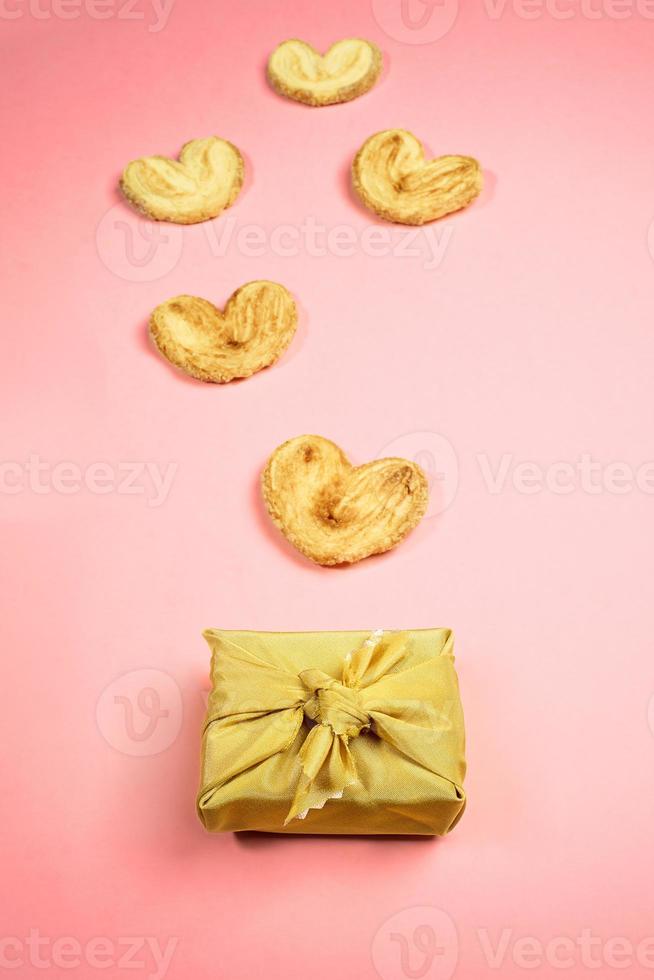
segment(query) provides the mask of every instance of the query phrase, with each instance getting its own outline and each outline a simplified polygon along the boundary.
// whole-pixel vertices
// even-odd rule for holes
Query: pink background
[[[4,666],[2,836],[2,969],[20,960],[15,976],[44,976],[27,941],[31,929],[49,941],[39,951],[52,976],[157,976],[143,942],[176,943],[167,978],[338,977],[342,980],[560,975],[558,937],[598,936],[592,971],[577,946],[567,976],[649,976],[636,944],[652,934],[652,825],[654,814],[651,491],[616,489],[522,492],[512,467],[576,462],[582,454],[635,469],[653,458],[651,397],[654,176],[652,133],[654,22],[633,4],[619,20],[607,1],[596,19],[571,3],[572,17],[526,18],[509,3],[498,18],[480,1],[466,4],[445,36],[430,40],[427,27],[402,27],[400,2],[218,3],[178,0],[160,31],[145,0],[126,16],[98,19],[85,8],[66,20],[41,1],[50,18],[8,3],[20,16],[0,19],[4,72],[3,255],[10,277],[4,300],[2,488]],[[277,629],[435,626],[454,628],[469,744],[468,813],[449,838],[438,841],[207,836],[193,813],[209,655],[199,632],[206,627]],[[303,560],[270,526],[259,501],[258,477],[268,454],[283,440],[306,431],[328,435],[360,463],[392,447],[420,457],[435,477],[433,513],[398,550],[351,568],[322,570]],[[297,338],[277,366],[241,384],[205,387],[176,374],[149,347],[145,324],[154,305],[182,291],[223,303],[236,287],[257,277],[281,281],[297,295],[302,315]],[[366,255],[359,236],[376,224],[402,252],[406,230],[376,222],[348,191],[348,164],[367,135],[396,125],[416,132],[431,154],[463,152],[483,161],[487,187],[474,207],[431,227],[448,244],[439,265],[428,269],[426,237],[408,244],[418,255]],[[141,154],[176,154],[185,140],[214,133],[236,142],[247,158],[247,184],[233,208],[210,225],[157,229],[156,257],[148,263],[148,228],[121,203],[115,185],[125,163]],[[323,49],[338,38],[361,35],[380,44],[386,68],[375,90],[352,104],[316,111],[278,98],[264,82],[265,59],[276,42],[296,35]],[[31,455],[53,465],[177,464],[171,491],[157,507],[146,493],[63,491],[53,475],[40,493],[21,471]],[[351,255],[309,254],[302,240],[288,256],[268,240],[258,258],[231,241],[221,255],[216,240],[224,228],[302,226],[309,216],[323,228],[348,227],[359,241]],[[507,485],[492,494],[483,471],[508,455]],[[136,972],[119,961],[124,937],[141,937]],[[93,937],[104,938],[104,971],[83,961]],[[532,971],[524,966],[524,936],[546,948]],[[507,954],[494,969],[483,937]],[[54,941],[72,937],[68,964]]]

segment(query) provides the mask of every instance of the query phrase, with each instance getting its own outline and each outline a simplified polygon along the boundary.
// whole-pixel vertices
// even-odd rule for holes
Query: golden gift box
[[[449,629],[425,629],[405,631],[264,632],[211,630],[203,633],[211,648],[211,689],[202,743],[201,784],[197,800],[198,817],[211,832],[252,830],[272,832],[330,834],[444,835],[457,823],[464,810],[465,739],[463,718],[453,654],[453,635]]]

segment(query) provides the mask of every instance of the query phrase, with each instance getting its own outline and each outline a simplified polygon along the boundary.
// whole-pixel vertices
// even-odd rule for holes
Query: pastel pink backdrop
[[[652,261],[647,232],[654,215],[654,152],[652,141],[654,22],[636,11],[629,17],[524,18],[510,4],[494,19],[482,2],[465,4],[448,33],[428,44],[397,36],[399,3],[309,2],[232,4],[177,0],[161,30],[150,30],[154,9],[141,2],[142,19],[36,17],[26,5],[14,19],[2,19],[4,258],[7,269],[2,363],[3,463],[70,462],[84,472],[93,462],[177,464],[171,489],[161,506],[150,506],[147,493],[34,491],[10,464],[1,496],[4,644],[2,732],[3,965],[22,957],[17,976],[43,976],[25,942],[32,929],[51,941],[71,936],[85,951],[92,937],[178,940],[166,974],[170,980],[269,977],[357,980],[526,974],[513,947],[521,937],[624,937],[635,945],[651,934],[654,735],[647,716],[654,685],[651,618],[653,496],[645,492],[520,492],[511,480],[495,495],[484,480],[482,464],[573,462],[583,454],[636,467],[652,458]],[[453,627],[469,742],[468,813],[443,841],[207,836],[193,813],[209,656],[199,632],[207,626],[280,629],[434,626]],[[307,431],[331,436],[359,463],[392,446],[429,455],[451,443],[446,472],[434,473],[434,513],[397,551],[348,569],[318,569],[293,552],[267,522],[257,490],[260,467],[279,442]],[[222,303],[239,284],[256,278],[279,280],[297,295],[302,315],[297,338],[276,367],[231,387],[202,386],[177,375],[151,350],[145,334],[148,314],[159,301],[184,291]],[[468,210],[432,227],[446,247],[439,265],[428,269],[429,239],[386,226],[395,254],[367,255],[359,237],[376,222],[348,191],[348,164],[365,137],[389,126],[412,129],[432,154],[459,152],[480,158],[487,177],[483,196]],[[143,257],[150,244],[115,189],[122,166],[139,155],[177,152],[185,140],[214,133],[234,141],[247,158],[246,186],[233,208],[210,225],[158,230],[159,279]],[[370,38],[384,51],[384,75],[372,93],[348,105],[315,111],[278,98],[264,81],[266,55],[284,37],[303,37],[322,49],[346,35]],[[259,257],[234,243],[240,228],[301,228],[309,217],[322,227],[354,229],[355,254],[308,254],[306,242],[265,244]],[[130,976],[116,953],[106,969],[66,965],[43,945],[51,976]],[[142,734],[152,705],[164,711],[162,743],[128,736],[128,711]],[[488,962],[483,939],[495,947],[509,933],[500,971]],[[422,940],[431,921],[447,952],[433,956]],[[151,678],[155,701],[138,701],[141,677]],[[602,956],[596,977],[615,975],[609,956]],[[621,976],[648,975],[634,957]],[[568,976],[588,973],[577,954]],[[138,976],[155,973],[143,952]],[[534,975],[560,974],[548,961]]]

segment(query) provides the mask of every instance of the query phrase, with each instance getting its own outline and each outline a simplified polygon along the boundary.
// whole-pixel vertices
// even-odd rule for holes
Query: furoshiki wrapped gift
[[[378,631],[282,633],[210,630],[204,634],[212,650],[211,675],[212,684],[203,736],[201,786],[196,803],[204,827],[213,832],[251,830],[286,833],[443,835],[453,828],[464,811],[465,742],[463,717],[453,656],[453,635],[447,628],[404,631]]]

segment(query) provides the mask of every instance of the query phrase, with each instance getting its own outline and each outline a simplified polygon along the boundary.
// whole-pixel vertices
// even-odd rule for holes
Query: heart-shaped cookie
[[[182,224],[196,223],[213,218],[231,205],[237,197],[243,183],[244,163],[239,150],[228,141],[213,136],[187,142],[183,147],[177,161],[163,156],[144,157],[129,163],[123,173],[120,185],[123,193],[133,206],[151,218]]]
[[[174,365],[193,377],[206,382],[222,383],[249,376],[275,362],[291,341],[297,325],[296,303],[288,290],[280,284],[266,281],[253,281],[242,286],[233,293],[222,311],[204,298],[183,295],[175,297],[159,305],[150,317],[150,334],[159,351]]]
[[[365,142],[355,157],[352,167],[353,186],[360,198],[367,207],[386,220],[403,224],[420,225],[466,207],[477,197],[483,187],[483,175],[479,164],[474,158],[452,155],[439,157],[426,161],[422,144],[413,134],[405,130],[393,129],[374,134]]]
[[[309,43],[295,39],[284,41],[271,54],[268,64],[268,77],[275,90],[288,98],[313,106],[322,106],[349,101],[365,93],[375,84],[382,68],[382,56],[376,45],[362,39],[352,38],[335,42],[322,57]]]
[[[387,551],[399,543],[424,515],[428,500],[428,483],[425,474],[416,463],[400,458],[387,458],[354,467],[336,444],[320,436],[306,435],[289,440],[276,449],[269,459],[262,476],[262,490],[265,503],[272,520],[295,547],[313,561],[324,566],[356,562],[371,555]]]

